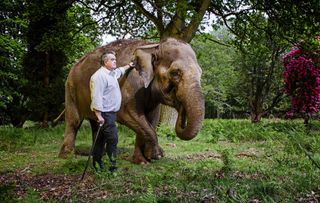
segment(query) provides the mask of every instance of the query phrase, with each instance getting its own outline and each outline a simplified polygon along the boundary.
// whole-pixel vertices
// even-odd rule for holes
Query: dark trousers
[[[116,160],[118,139],[118,133],[116,125],[116,113],[114,112],[102,112],[101,114],[105,121],[103,126],[102,126],[96,142],[95,146],[93,150],[93,158],[96,160],[101,160],[104,151],[105,145],[106,147],[106,152],[109,158],[111,164],[114,165],[116,164]]]

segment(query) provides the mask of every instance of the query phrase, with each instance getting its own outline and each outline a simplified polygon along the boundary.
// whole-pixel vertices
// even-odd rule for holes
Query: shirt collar
[[[111,71],[105,67],[103,66],[101,66],[102,70],[103,68],[105,72],[106,71],[107,74],[114,76],[115,74],[114,70],[112,71]]]

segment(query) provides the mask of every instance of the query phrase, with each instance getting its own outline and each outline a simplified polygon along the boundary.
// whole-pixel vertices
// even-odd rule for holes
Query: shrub
[[[291,110],[287,115],[292,116],[295,114],[311,115],[319,111],[320,103],[320,60],[319,43],[320,37],[318,37],[315,46],[305,46],[305,43],[297,44],[284,58],[284,65],[285,69],[283,74],[285,86],[285,91],[291,98]]]

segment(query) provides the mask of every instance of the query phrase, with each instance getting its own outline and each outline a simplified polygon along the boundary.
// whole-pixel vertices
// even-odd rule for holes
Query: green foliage
[[[265,29],[265,26],[251,17],[258,14],[268,19],[268,20],[273,26],[272,32],[274,35],[292,43],[295,43],[301,39],[306,40],[318,35],[320,26],[319,19],[319,8],[320,6],[318,1],[297,1],[291,0],[287,1],[269,0],[267,1],[227,1],[229,2],[219,1],[213,2],[211,10],[214,14],[218,9],[216,24],[223,24],[232,22],[236,22],[234,27],[229,26],[234,34],[241,38],[245,39],[245,35],[242,33],[250,33],[250,28],[241,25],[248,23],[253,25],[256,31],[264,31],[270,34],[270,30]],[[236,28],[239,24],[240,28]]]
[[[252,122],[259,122],[261,115],[269,113],[276,107],[279,107],[280,102],[283,97],[282,68],[282,61],[281,56],[289,45],[275,33],[275,25],[261,13],[257,12],[247,16],[248,20],[238,19],[234,21],[233,27],[238,34],[233,41],[234,44],[237,49],[237,53],[234,66],[239,76],[237,82],[237,88],[241,91],[236,92],[235,97],[241,98],[246,102],[244,102],[251,114]],[[262,28],[257,30],[256,26]]]
[[[158,137],[161,146],[165,152],[165,158],[146,165],[135,165],[127,161],[133,151],[134,140],[133,131],[119,125],[119,170],[115,175],[108,172],[96,173],[89,167],[85,181],[93,180],[93,188],[88,184],[74,182],[69,186],[72,191],[72,201],[88,201],[78,194],[95,193],[94,198],[103,198],[95,201],[102,202],[199,202],[205,201],[226,202],[248,202],[252,201],[269,202],[294,202],[298,199],[306,199],[314,193],[314,197],[319,194],[319,170],[301,148],[306,149],[315,161],[319,161],[320,145],[318,136],[320,127],[319,121],[312,122],[312,131],[306,136],[302,120],[264,120],[256,126],[248,120],[206,120],[200,134],[193,140],[187,142],[178,139],[168,140],[163,134]],[[68,182],[68,177],[80,177],[83,171],[87,157],[70,155],[66,160],[57,159],[57,153],[61,143],[64,126],[59,124],[56,128],[42,129],[31,127],[14,131],[9,127],[1,128],[1,143],[11,143],[10,150],[1,149],[0,175],[9,172],[18,172],[27,168],[32,171],[30,177],[43,174],[57,175],[62,174],[67,175],[64,184]],[[89,149],[92,143],[89,122],[84,122],[79,132],[76,144],[76,148],[80,145],[86,145]],[[5,197],[11,201],[16,196],[11,196],[15,185],[6,184],[1,186],[0,197]],[[39,201],[39,191],[32,189],[36,185],[32,185],[29,193],[20,201]],[[50,189],[43,188],[40,193],[47,192],[53,195]],[[80,190],[81,186],[85,186],[85,190]],[[213,137],[216,142],[210,142]],[[28,159],[31,156],[35,158]]]
[[[222,168],[220,169],[226,174],[224,175],[229,175],[232,169],[232,162],[233,162],[231,157],[231,153],[230,151],[225,149],[226,150],[224,150],[221,152],[223,164],[224,164]]]
[[[0,68],[1,66],[0,75],[0,125],[11,123],[17,124],[17,114],[21,113],[21,108],[26,104],[22,94],[23,90],[22,87],[25,82],[22,72],[21,59],[25,52],[26,46],[24,35],[27,27],[27,22],[22,16],[24,9],[21,3],[23,1],[1,1],[0,6],[2,11],[0,15],[1,20],[0,25]]]
[[[320,24],[319,21],[319,11],[320,5],[318,1],[305,1],[301,2],[293,1],[289,1],[277,3],[273,0],[267,2],[267,6],[265,7],[265,11],[273,21],[278,23],[280,31],[278,35],[281,35],[287,37],[293,41],[291,42],[295,42],[301,39],[305,39],[306,40],[312,38],[319,33]]]
[[[97,32],[98,26],[90,14],[90,10],[87,8],[76,4],[68,10],[67,15],[67,21],[69,33],[71,37],[71,43],[65,44],[64,49],[67,55],[68,59],[68,64],[65,68],[65,75],[64,79],[66,79],[66,75],[69,71],[71,66],[78,60],[83,56],[95,49],[101,42],[101,36],[99,36],[99,32]]]
[[[12,183],[13,184],[5,185],[1,185],[0,188],[0,199],[4,202],[12,202],[14,198],[15,194],[14,189],[15,189],[15,185]]]
[[[43,203],[44,201],[43,202],[40,198],[39,200],[39,196],[38,193],[33,190],[30,188],[29,187],[26,191],[25,199],[22,199],[24,200],[20,202],[37,203]],[[19,202],[21,201],[17,201]]]
[[[0,129],[0,150],[3,151],[13,152],[14,151],[23,151],[27,149],[32,146],[39,144],[43,144],[51,141],[57,139],[58,135],[62,135],[63,133],[63,127],[61,126],[57,128],[38,129],[40,127],[35,125],[35,126],[24,129],[25,128],[13,128],[9,126],[1,126]]]
[[[140,1],[121,1],[117,2],[109,0],[103,2],[95,0],[86,2],[86,5],[92,7],[93,11],[100,11],[93,14],[98,20],[100,30],[105,33],[121,38],[126,36],[129,34],[134,37],[153,39],[172,37],[178,38],[188,42],[192,39],[194,34],[198,29],[203,30],[203,23],[201,21],[204,13],[208,6],[205,2],[199,1],[195,1],[191,3],[187,1],[175,1],[171,0],[167,1],[152,1],[148,2]]]
[[[157,128],[157,135],[162,137],[166,137],[169,140],[174,140],[176,139],[176,135],[174,129],[171,127],[165,124],[160,124]]]
[[[157,200],[153,193],[153,186],[150,184],[149,184],[146,191],[145,195],[141,197],[141,202],[146,203],[157,203]]]
[[[1,52],[0,63],[2,68],[0,72],[0,125],[12,123],[15,126],[21,127],[26,119],[30,119],[38,121],[43,119],[44,112],[49,112],[49,119],[55,117],[61,109],[64,98],[64,81],[71,66],[78,59],[98,45],[99,41],[96,24],[92,18],[89,9],[78,4],[72,5],[64,1],[28,1],[21,0],[17,1],[2,1],[0,5],[2,9],[0,27],[0,44]],[[55,95],[54,101],[51,95]]]
[[[299,121],[293,121],[292,124],[285,122],[277,121],[280,123],[274,122],[270,122],[267,120],[262,120],[262,122],[255,125],[253,125],[247,120],[221,120],[217,119],[215,120],[205,120],[203,128],[200,133],[202,135],[208,135],[209,131],[212,138],[213,143],[215,143],[220,139],[226,139],[233,142],[252,141],[264,141],[268,140],[273,139],[277,136],[284,136],[289,130],[293,130],[296,134],[300,133],[304,134],[303,124]]]
[[[0,124],[11,123],[15,126],[21,126],[26,118],[40,121],[47,110],[50,119],[61,110],[63,101],[63,84],[70,67],[75,61],[98,45],[100,32],[120,37],[129,33],[132,37],[159,38],[159,35],[180,37],[188,34],[187,41],[192,39],[196,30],[202,30],[211,23],[207,15],[203,18],[199,14],[202,1],[152,1],[148,2],[130,1],[84,1],[80,2],[66,1],[10,1],[4,0],[0,5],[2,9],[0,26],[1,30],[0,42],[1,48],[0,64],[5,68],[0,71]],[[267,53],[284,38],[291,40],[303,36],[315,35],[318,31],[319,24],[316,16],[319,5],[313,1],[300,3],[294,1],[286,3],[280,2],[275,3],[265,2],[231,1],[210,1],[206,14],[214,15],[213,27],[217,28],[226,23],[229,30],[239,39],[237,45],[250,54],[240,55],[236,61],[236,65],[230,64],[235,58],[233,47],[214,46],[203,39],[193,45],[199,54],[199,60],[204,70],[203,88],[206,95],[206,117],[233,117],[238,111],[242,114],[248,110],[249,103],[248,88],[248,78],[254,76],[257,80],[266,75],[266,68],[270,62]],[[278,95],[279,86],[272,85],[262,107],[268,109],[272,104],[272,99]],[[215,31],[213,39],[225,43],[225,31]],[[260,76],[249,69],[256,66],[263,67]],[[276,72],[273,77],[275,84],[280,84]],[[20,64],[25,54],[24,70]],[[56,95],[56,100],[50,101],[51,95]],[[193,26],[186,30],[181,30],[188,27],[190,22]],[[255,42],[247,47],[249,41]],[[286,107],[285,101],[281,109]],[[235,84],[240,76],[240,82]],[[230,13],[237,14],[230,17]]]
[[[72,6],[66,2],[61,2],[58,0],[53,1],[26,1],[26,16],[29,23],[27,34],[27,38],[28,48],[23,60],[24,74],[28,81],[24,88],[27,93],[26,97],[28,98],[27,109],[33,114],[30,119],[38,121],[46,120],[45,116],[48,112],[50,116],[55,110],[54,114],[58,114],[56,109],[60,106],[63,101],[63,92],[62,94],[57,91],[53,91],[53,88],[63,90],[62,69],[67,63],[67,57],[64,48],[72,41],[68,25],[67,10]],[[55,95],[55,100],[51,99],[53,94]],[[40,6],[42,9],[38,9]]]
[[[320,169],[320,147],[318,144],[320,140],[319,136],[315,135],[305,134],[306,133],[297,132],[295,130],[289,133],[289,135],[290,147],[287,147],[286,150],[288,153],[299,154],[304,154],[309,160],[312,165],[317,168]],[[316,133],[318,133],[317,130]]]
[[[133,36],[138,36],[140,35],[154,26],[142,13],[139,9],[136,8],[133,1],[122,1],[118,2],[110,0],[104,1],[103,2],[96,0],[92,1],[88,1],[86,5],[93,8],[93,10],[100,11],[93,13],[94,18],[98,19],[99,32],[112,35],[113,36],[120,36],[118,37],[124,36],[129,33]]]
[[[227,44],[230,39],[230,37],[225,29],[220,30],[215,32],[210,35],[202,35],[196,36],[192,42],[192,46],[197,54],[197,57],[199,64],[203,71],[202,76],[202,87],[205,95],[206,115],[207,118],[218,117],[222,114],[226,114],[232,110],[232,94],[236,89],[235,85],[238,77],[232,65],[233,59],[234,49]],[[216,44],[210,41],[212,38],[222,43],[225,43],[227,45]]]
[[[1,128],[0,129],[0,135],[1,133],[0,142],[1,140],[0,149],[2,151],[14,151],[18,149],[22,146],[28,145],[28,142],[31,142],[31,139],[26,139],[25,133],[23,129],[17,128],[19,129],[7,127],[3,127]]]

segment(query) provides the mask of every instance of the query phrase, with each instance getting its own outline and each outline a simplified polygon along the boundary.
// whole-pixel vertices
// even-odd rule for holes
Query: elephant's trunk
[[[182,98],[181,102],[182,104],[178,110],[178,116],[175,127],[176,133],[179,138],[183,140],[190,140],[194,138],[197,134],[201,128],[205,113],[204,96],[201,90],[200,86],[198,82],[197,81],[193,87],[190,87],[186,89],[189,91],[184,92],[183,95],[180,95],[180,98]]]

